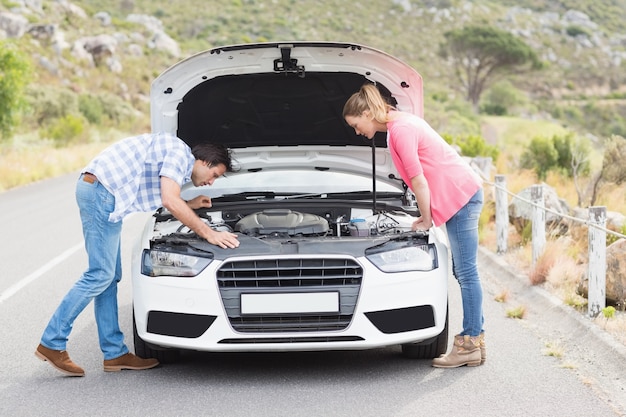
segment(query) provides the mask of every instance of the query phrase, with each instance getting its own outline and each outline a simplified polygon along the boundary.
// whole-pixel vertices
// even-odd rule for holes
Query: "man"
[[[240,244],[235,234],[213,230],[194,213],[193,209],[212,206],[210,197],[200,196],[185,202],[180,195],[182,185],[190,181],[196,186],[210,185],[220,176],[233,170],[230,151],[222,146],[212,144],[198,145],[192,150],[180,139],[165,132],[129,137],[110,146],[92,160],[83,170],[77,183],[76,197],[80,212],[86,249],[88,256],[88,268],[63,299],[46,328],[34,354],[68,376],[84,376],[84,370],[70,359],[65,347],[75,319],[93,299],[100,346],[104,356],[104,371],[139,370],[153,368],[159,364],[158,360],[140,358],[129,352],[118,324],[117,285],[122,276],[120,241],[123,217],[133,212],[154,210],[161,205],[184,224],[210,243],[225,248],[236,248]]]

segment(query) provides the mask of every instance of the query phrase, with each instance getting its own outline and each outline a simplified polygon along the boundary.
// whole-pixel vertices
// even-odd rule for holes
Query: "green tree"
[[[6,42],[0,42],[0,137],[5,138],[11,134],[18,121],[17,117],[19,113],[25,106],[24,95],[24,90],[30,79],[32,71],[29,63],[13,44]]]
[[[548,171],[557,165],[558,158],[559,156],[553,142],[550,138],[542,137],[533,137],[528,147],[521,156],[520,160],[520,164],[522,168],[530,169],[534,170],[540,180],[545,180]]]
[[[468,26],[462,28],[449,31],[444,34],[445,40],[440,46],[439,55],[451,62],[454,72],[466,94],[466,98],[477,111],[479,101],[482,93],[493,81],[505,75],[524,72],[541,68],[540,60],[531,47],[508,32],[490,26]]]
[[[507,80],[503,80],[493,84],[484,94],[484,98],[481,102],[481,112],[493,115],[505,115],[509,113],[509,110],[524,104],[526,100],[522,93],[518,90]]]

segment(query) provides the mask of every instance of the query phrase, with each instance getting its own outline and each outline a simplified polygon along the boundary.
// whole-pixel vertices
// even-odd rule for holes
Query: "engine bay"
[[[326,203],[323,207],[312,205],[303,211],[304,207],[286,208],[272,206],[249,212],[241,208],[221,210],[204,209],[195,211],[213,230],[234,232],[260,239],[273,239],[303,237],[375,237],[413,233],[411,227],[416,217],[401,210],[379,211],[374,213],[372,209],[353,207],[329,207]],[[161,240],[171,235],[189,235],[194,233],[163,209],[155,214],[156,219],[154,230],[153,240]]]

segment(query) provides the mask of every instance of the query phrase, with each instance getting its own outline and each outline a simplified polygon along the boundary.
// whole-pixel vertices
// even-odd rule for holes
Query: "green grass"
[[[497,145],[500,148],[510,152],[512,151],[516,152],[521,148],[526,146],[531,138],[539,136],[551,137],[555,135],[561,135],[566,134],[568,130],[557,122],[546,120],[532,120],[518,117],[508,116],[483,116],[483,125],[491,129],[497,133],[498,140]]]
[[[507,309],[506,312],[506,316],[509,318],[517,319],[521,319],[525,318],[526,314],[526,307],[522,305],[521,305],[514,308]]]

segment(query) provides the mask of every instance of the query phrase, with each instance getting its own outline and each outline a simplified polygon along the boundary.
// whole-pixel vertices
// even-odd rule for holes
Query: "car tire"
[[[142,358],[155,358],[161,363],[171,363],[176,361],[179,357],[180,351],[175,349],[156,349],[139,337],[137,330],[134,312],[133,313],[133,337],[135,354]]]
[[[448,341],[448,323],[449,321],[448,308],[446,308],[446,315],[444,329],[438,336],[425,342],[404,344],[402,346],[402,355],[407,358],[414,359],[432,359],[446,353]]]

